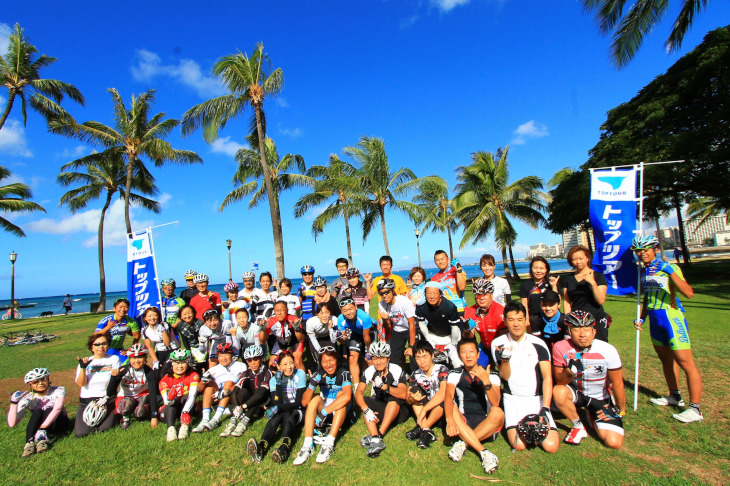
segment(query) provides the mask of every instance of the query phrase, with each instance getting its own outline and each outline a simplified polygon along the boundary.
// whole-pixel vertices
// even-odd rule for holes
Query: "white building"
[[[577,227],[563,233],[562,237],[563,243],[563,251],[568,252],[573,246],[581,245],[595,250],[595,241],[592,228],[587,231],[582,230]],[[589,242],[589,237],[590,239],[590,245]]]
[[[726,224],[727,216],[723,214],[706,218],[700,225],[701,218],[688,219],[684,223],[685,233],[688,245],[702,245],[705,240],[709,238],[715,240],[715,233],[722,233],[730,231],[730,225]]]

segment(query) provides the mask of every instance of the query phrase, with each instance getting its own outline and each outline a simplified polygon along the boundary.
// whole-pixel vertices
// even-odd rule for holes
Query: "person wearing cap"
[[[494,284],[485,278],[475,279],[472,286],[476,304],[466,308],[464,318],[468,325],[468,329],[465,333],[468,338],[475,338],[475,332],[480,335],[478,366],[485,367],[490,364],[490,347],[492,342],[497,335],[501,335],[507,332],[503,317],[504,307],[493,300]]]
[[[460,340],[462,332],[462,320],[458,313],[456,306],[442,295],[441,285],[435,282],[428,282],[425,287],[425,295],[426,301],[416,307],[415,319],[421,337],[431,343],[437,352],[437,356],[445,352],[454,367],[462,366],[456,349],[456,345]]]
[[[541,320],[537,322],[541,325],[538,329],[532,328],[533,335],[541,338],[547,345],[548,349],[552,351],[554,343],[564,340],[568,334],[565,322],[565,314],[560,313],[560,294],[548,288],[541,296]]]
[[[379,281],[385,278],[389,278],[395,281],[396,285],[395,292],[398,295],[406,295],[408,292],[408,288],[402,277],[392,273],[392,266],[393,264],[392,257],[385,255],[380,258],[379,263],[382,274],[383,275],[373,278],[372,273],[365,274],[364,277],[367,289],[369,300],[376,296],[380,301],[377,291],[377,285]]]
[[[221,309],[221,298],[219,294],[208,289],[209,279],[207,275],[198,273],[195,277],[195,282],[198,293],[191,299],[190,303],[196,311],[196,318],[202,319],[205,312],[211,309],[218,311]]]
[[[353,389],[356,389],[360,378],[360,362],[362,357],[366,357],[365,354],[373,340],[373,332],[376,324],[371,316],[363,311],[357,308],[353,299],[345,298],[340,303],[342,313],[337,319],[336,327],[333,333],[336,340],[348,350],[349,369],[353,382]]]
[[[194,280],[196,272],[190,270],[185,273],[184,277],[187,287],[180,292],[180,297],[184,300],[186,304],[189,304],[192,298],[198,293]]]
[[[221,419],[235,386],[247,368],[246,364],[240,361],[233,361],[234,347],[229,343],[217,345],[218,364],[212,367],[202,375],[198,390],[203,393],[202,408],[203,418],[197,427],[192,430],[193,434],[215,429],[220,423]],[[217,402],[216,413],[210,418],[212,405]]]
[[[570,339],[560,341],[553,346],[552,366],[556,384],[553,389],[553,398],[561,413],[572,422],[573,427],[564,440],[567,444],[576,445],[588,435],[576,408],[585,408],[594,424],[597,434],[607,447],[615,449],[621,448],[624,438],[624,431],[622,419],[626,410],[626,401],[622,371],[622,363],[615,347],[596,338],[594,319],[589,313],[582,311],[573,311],[564,318],[569,328]],[[612,388],[615,404],[609,392],[609,383]]]

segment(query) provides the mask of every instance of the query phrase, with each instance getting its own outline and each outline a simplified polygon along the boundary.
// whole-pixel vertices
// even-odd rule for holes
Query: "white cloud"
[[[24,225],[27,231],[60,235],[61,234],[92,233],[94,234],[82,242],[83,247],[93,247],[97,245],[97,235],[101,208],[82,211],[60,220],[56,220],[52,218],[43,218]],[[104,246],[126,246],[126,231],[124,213],[124,200],[116,199],[112,204],[106,214],[104,233]],[[138,209],[133,205],[130,209],[131,224],[133,229],[145,228],[154,224],[152,220],[139,220],[134,217]],[[167,194],[166,203],[170,199]]]
[[[79,158],[87,154],[87,152],[91,153],[90,152],[89,148],[83,145],[79,145],[71,149],[66,148],[61,152],[60,157],[64,159],[70,159],[74,160]]]
[[[293,129],[285,128],[279,128],[279,130],[280,134],[291,137],[292,138],[297,138],[303,135],[303,133],[304,133],[302,129],[297,127],[298,128],[291,128]]]
[[[410,256],[406,255],[402,257],[402,260],[410,260]]]
[[[8,24],[0,23],[0,55],[4,55],[8,51],[9,43],[9,37],[12,31],[10,26]]]
[[[400,20],[400,29],[406,29],[412,26],[416,23],[419,18],[419,15],[415,14],[411,16]]]
[[[0,131],[0,153],[24,157],[31,157],[33,156],[32,152],[28,149],[25,134],[25,128],[19,121],[13,120],[7,120],[5,124]]]
[[[286,99],[282,97],[277,97],[275,102],[277,106],[284,108],[289,108],[290,106]]]
[[[540,138],[549,135],[548,128],[543,124],[531,120],[519,126],[514,132],[515,138],[510,142],[514,145],[520,145],[525,144],[528,138]]]
[[[162,193],[157,199],[158,203],[164,208],[165,207],[169,207],[168,203],[172,200],[172,196],[168,193]]]
[[[222,153],[234,157],[236,153],[239,149],[244,148],[244,146],[235,141],[231,140],[231,137],[224,137],[216,140],[210,144],[212,152],[217,153]]]
[[[136,54],[136,63],[130,68],[133,76],[137,81],[149,81],[157,77],[166,76],[180,83],[195,89],[199,95],[204,98],[223,95],[227,92],[223,85],[214,77],[203,74],[200,65],[195,61],[188,59],[182,59],[176,64],[164,64],[158,54],[141,48]]]
[[[305,220],[312,221],[313,221],[321,214],[325,211],[328,206],[325,204],[319,206],[312,208],[311,208],[306,212],[304,216],[303,216]]]
[[[472,0],[430,0],[430,3],[438,8],[442,12],[448,12],[457,7],[468,4]]]

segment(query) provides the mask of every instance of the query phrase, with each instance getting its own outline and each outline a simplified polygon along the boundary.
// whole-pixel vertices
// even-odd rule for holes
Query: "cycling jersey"
[[[352,386],[352,381],[350,373],[347,369],[340,367],[333,376],[329,376],[321,369],[314,373],[309,380],[308,388],[314,392],[318,386],[320,390],[320,395],[324,402],[325,406],[333,402],[345,386]]]
[[[545,343],[538,337],[525,333],[519,341],[514,341],[509,334],[502,335],[492,341],[491,349],[493,362],[499,366],[502,362],[502,357],[498,357],[497,348],[501,346],[512,346],[512,355],[509,361],[511,372],[509,380],[503,380],[503,393],[519,396],[537,396],[542,395],[542,386],[543,380],[539,362],[545,361],[550,362],[550,353]]]
[[[196,318],[203,319],[203,315],[205,311],[213,309],[214,310],[220,308],[221,300],[220,296],[217,292],[208,291],[208,293],[204,296],[199,293],[191,299],[190,304],[195,310]]]
[[[161,305],[160,309],[162,314],[162,321],[167,323],[170,327],[177,319],[177,313],[180,307],[182,307],[185,303],[184,299],[174,296],[174,295],[168,298],[163,295],[161,298]]]
[[[231,321],[225,320],[220,322],[219,326],[215,329],[212,329],[206,325],[201,327],[198,334],[198,350],[203,354],[208,354],[210,358],[217,358],[217,345],[222,344],[229,343],[233,344],[233,339],[229,332],[232,326]]]
[[[294,373],[289,377],[278,371],[270,381],[270,385],[271,395],[274,403],[281,404],[291,404],[296,402],[297,394],[298,390],[306,388],[307,384],[306,373],[300,369],[295,369]]]
[[[107,387],[107,397],[111,397],[115,396],[122,397],[138,397],[150,394],[154,387],[154,395],[156,401],[158,380],[153,370],[147,364],[138,370],[128,365],[124,365],[119,371],[118,375],[111,378]]]
[[[250,310],[250,305],[249,301],[244,298],[240,297],[234,301],[228,301],[228,308],[224,311],[223,316],[224,320],[226,318],[234,322],[237,309],[243,309]],[[249,316],[250,318],[253,316]]]
[[[395,293],[399,295],[403,295],[407,294],[408,290],[407,286],[404,280],[399,276],[395,274],[390,274],[388,277],[380,276],[374,278],[371,283],[371,288],[379,302],[380,296],[377,290],[377,286],[378,282],[384,278],[392,279],[395,283]]]
[[[245,388],[253,392],[262,387],[268,389],[270,388],[270,383],[273,376],[272,372],[270,371],[268,367],[262,364],[256,372],[249,368],[246,369],[242,374],[239,380],[235,385],[240,388]]]
[[[478,377],[472,377],[463,366],[450,371],[448,374],[447,382],[455,386],[454,402],[462,415],[480,415],[485,416],[490,412],[491,405],[486,395],[484,385],[500,386],[500,380],[498,375],[494,371],[490,374],[489,379],[490,383],[484,384]]]
[[[314,297],[316,293],[315,289],[313,285],[308,285],[301,283],[297,290],[297,294],[300,298],[301,304],[302,317],[305,321],[313,316]]]
[[[309,338],[314,351],[319,352],[320,347],[319,340],[330,340],[330,328],[335,326],[336,322],[336,318],[333,316],[330,317],[330,322],[323,324],[318,316],[315,316],[306,321],[306,333]]]
[[[358,281],[358,285],[354,286],[345,285],[341,290],[338,296],[338,300],[341,300],[345,298],[349,298],[353,299],[358,309],[368,312],[370,300],[367,294],[367,289],[363,286],[362,282]]]
[[[67,413],[64,408],[65,394],[66,396],[65,388],[61,386],[50,386],[43,395],[33,392],[27,393],[18,403],[16,407],[11,406],[8,413],[7,419],[9,427],[13,427],[21,421],[26,411],[30,410],[31,414],[36,410],[42,410],[47,414],[40,425],[41,429],[54,429],[56,418],[63,417],[59,423],[63,423],[68,420]]]
[[[442,364],[434,364],[430,374],[425,373],[422,369],[418,368],[413,372],[408,380],[408,384],[412,387],[416,386],[420,388],[426,396],[427,400],[432,399],[439,390],[442,382],[446,381],[449,373],[448,368]]]
[[[370,329],[375,323],[371,316],[358,308],[355,318],[352,320],[347,319],[344,314],[340,315],[337,319],[337,328],[342,331],[349,329],[352,331],[353,335],[363,336],[363,331]]]
[[[191,299],[196,295],[199,293],[196,287],[191,287],[193,288],[188,287],[181,291],[180,296],[185,302],[186,304],[190,304]]]
[[[511,289],[509,284],[505,278],[497,276],[493,276],[491,280],[489,280],[494,286],[493,296],[493,300],[503,306],[507,305],[506,304],[506,295],[511,295]]]
[[[144,338],[150,340],[156,351],[172,351],[178,348],[178,346],[167,324],[163,322],[156,325],[154,329],[150,326],[146,326],[142,332]],[[163,339],[163,335],[164,331],[168,333],[170,337],[170,346],[165,346]]]
[[[408,332],[410,328],[409,319],[415,317],[415,308],[409,298],[401,295],[395,295],[395,301],[391,304],[386,304],[382,299],[379,304],[379,312],[388,315],[391,323],[393,332]]]
[[[94,332],[101,332],[110,322],[114,324],[109,331],[108,331],[112,338],[109,346],[108,353],[111,354],[119,355],[119,351],[125,350],[124,343],[125,337],[129,331],[134,332],[139,332],[140,330],[137,321],[128,316],[126,316],[119,321],[115,320],[115,315],[113,314],[101,319]]]
[[[273,335],[276,339],[276,340],[282,348],[286,348],[292,345],[296,340],[295,332],[293,324],[299,320],[295,316],[287,315],[284,323],[280,322],[276,316],[274,316],[268,319],[268,323],[264,331],[267,336]]]
[[[339,300],[341,300],[340,293],[341,291],[349,286],[349,281],[345,276],[340,276],[333,281],[330,286],[330,292]]]
[[[430,334],[442,337],[453,336],[452,327],[460,328],[462,321],[458,313],[456,306],[449,300],[442,298],[440,304],[435,307],[427,302],[416,307],[415,315],[416,320],[425,324]]]
[[[622,368],[620,357],[615,347],[603,341],[594,340],[589,348],[581,348],[575,345],[571,338],[554,344],[552,361],[553,366],[565,368],[569,366],[569,360],[578,360],[582,364],[570,383],[573,388],[588,397],[603,400],[610,398],[608,372]]]
[[[672,308],[684,312],[684,309],[676,295],[675,286],[671,281],[670,275],[659,269],[665,263],[658,258],[648,266],[641,269],[641,285],[647,297],[647,304],[646,309],[650,311],[655,310]],[[669,264],[675,273],[682,279],[684,279],[681,269],[676,264]]]
[[[262,289],[255,287],[248,291],[245,287],[239,291],[239,298],[242,297],[249,300],[252,307],[256,303],[263,300],[267,299],[266,293],[264,293]]]
[[[230,382],[237,383],[247,368],[245,363],[239,361],[235,361],[224,367],[222,364],[218,364],[209,369],[208,372],[215,382],[219,389],[222,389],[226,382]]]
[[[261,289],[259,299],[253,302],[251,310],[257,320],[260,319],[268,319],[274,315],[274,305],[278,297],[277,292],[264,293]]]
[[[293,315],[297,315],[297,311],[301,310],[301,303],[299,299],[296,295],[289,294],[287,295],[282,295],[277,298],[276,301],[284,301],[287,305],[287,310],[288,314]]]
[[[259,325],[255,323],[249,323],[245,331],[239,326],[237,327],[235,335],[232,340],[232,344],[237,353],[240,353],[248,347],[259,343],[259,340],[261,329]]]
[[[436,282],[440,284],[445,298],[452,302],[457,308],[457,312],[464,312],[466,304],[465,300],[463,297],[463,291],[459,291],[457,287],[457,269],[452,264],[446,270],[440,271],[434,275],[431,279],[432,282]]]
[[[102,358],[90,358],[86,368],[81,368],[81,365],[77,366],[76,377],[77,379],[81,373],[85,373],[87,378],[86,383],[80,390],[80,398],[87,399],[91,399],[100,398],[106,396],[106,392],[107,386],[112,376],[111,370],[121,368],[120,357],[111,353]]]
[[[197,387],[200,380],[198,373],[189,370],[186,374],[180,376],[173,374],[167,374],[162,377],[159,383],[159,390],[161,394],[167,393],[168,397],[171,391],[174,396],[178,397],[187,396],[192,386]]]
[[[480,337],[480,343],[484,349],[488,352],[498,330],[507,328],[504,322],[504,307],[497,302],[493,301],[488,309],[484,310],[475,305],[470,306],[465,309],[464,317],[469,324],[470,330],[476,330]]]

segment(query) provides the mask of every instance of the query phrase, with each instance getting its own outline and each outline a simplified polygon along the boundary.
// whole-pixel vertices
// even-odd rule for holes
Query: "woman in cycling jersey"
[[[331,338],[330,333],[335,327],[336,321],[336,317],[332,315],[328,306],[324,304],[317,304],[315,307],[315,315],[306,321],[306,330],[308,338],[310,352],[313,359],[313,363],[317,362],[319,358],[319,352],[322,347],[333,346],[335,341]]]
[[[191,305],[185,304],[178,310],[177,319],[173,325],[173,327],[179,335],[182,345],[187,349],[191,350],[197,346],[198,342],[198,334],[200,329],[204,324],[202,320],[195,318],[195,310]]]
[[[120,298],[115,300],[114,305],[114,314],[107,316],[100,320],[95,330],[95,334],[102,334],[109,333],[111,338],[107,352],[118,356],[122,356],[122,351],[126,349],[124,345],[125,336],[129,334],[133,336],[133,343],[139,342],[141,335],[139,326],[136,320],[128,316],[130,305],[129,300],[125,298]]]
[[[110,430],[115,424],[115,416],[112,412],[114,403],[107,400],[106,395],[107,388],[112,376],[112,371],[121,368],[120,356],[108,352],[112,338],[108,332],[103,334],[92,334],[87,340],[87,347],[94,354],[90,357],[77,358],[78,362],[75,381],[80,388],[80,400],[77,410],[74,428],[75,437],[84,437],[93,432]],[[104,417],[100,423],[87,424],[85,413],[89,407],[93,407],[90,413],[96,417]]]
[[[279,356],[278,363],[278,371],[270,381],[271,399],[270,404],[267,408],[265,415],[269,420],[259,441],[252,437],[247,444],[247,449],[253,463],[260,462],[274,439],[279,426],[283,427],[281,434],[282,440],[281,445],[272,452],[272,460],[277,463],[285,463],[291,452],[292,442],[297,426],[303,419],[302,400],[307,384],[306,375],[304,371],[295,367],[294,356],[290,351],[282,351]]]
[[[288,307],[286,303],[282,301],[277,301],[274,307],[274,316],[270,317],[267,325],[260,335],[260,345],[265,345],[269,336],[273,337],[274,342],[271,348],[271,354],[268,367],[272,370],[276,368],[276,357],[281,351],[288,350],[292,352],[294,356],[297,368],[304,370],[303,360],[304,344],[306,335],[300,318],[288,314]]]
[[[337,298],[328,291],[327,280],[320,276],[317,276],[314,280],[313,284],[315,288],[314,303],[314,307],[321,305],[325,305],[329,308],[331,315],[338,316],[341,312]]]
[[[145,309],[142,315],[142,320],[146,325],[142,333],[144,337],[144,343],[152,359],[152,369],[156,370],[160,369],[168,362],[170,353],[179,347],[167,324],[162,321],[160,310],[156,307],[152,306]]]
[[[342,364],[340,354],[332,347],[325,347],[320,350],[319,370],[310,378],[308,387],[302,398],[302,406],[306,408],[303,445],[292,465],[301,465],[314,453],[314,432],[315,426],[321,430],[329,424],[329,429],[324,429],[319,442],[321,448],[316,459],[316,463],[324,463],[329,460],[334,450],[335,440],[340,429],[343,425],[350,409],[353,394],[352,383],[349,371]],[[314,392],[318,387],[321,392],[315,397]]]
[[[238,309],[244,309],[248,311],[250,308],[250,299],[247,299],[239,295],[239,287],[237,283],[233,282],[229,282],[224,285],[224,291],[228,297],[228,301],[222,303],[222,308],[224,309],[223,318],[233,321],[236,313]]]
[[[164,403],[160,410],[160,417],[167,425],[167,441],[182,440],[187,438],[191,421],[191,412],[196,406],[195,402],[199,380],[199,374],[189,367],[188,361],[191,356],[190,351],[186,349],[179,349],[171,353],[171,368],[159,382],[159,390]],[[181,423],[178,433],[175,429],[175,423],[179,419]]]
[[[408,279],[412,284],[406,295],[414,303],[414,307],[423,304],[425,301],[425,287],[427,280],[426,271],[422,268],[417,266],[412,268],[410,273]]]
[[[291,294],[292,286],[291,280],[287,278],[283,278],[279,283],[279,297],[275,300],[286,302],[289,314],[295,316],[301,316],[301,302],[298,296]]]
[[[120,425],[122,429],[127,429],[131,423],[132,415],[138,419],[151,417],[151,427],[156,428],[158,424],[158,373],[146,364],[148,349],[145,345],[138,343],[131,346],[127,352],[129,363],[117,370],[112,370],[112,377],[107,387],[106,396],[110,399],[115,396],[115,414],[121,417]]]
[[[26,440],[21,457],[27,457],[35,453],[42,453],[47,451],[49,447],[49,434],[64,434],[70,426],[70,421],[64,408],[65,388],[60,386],[51,386],[50,373],[47,368],[35,368],[26,374],[24,380],[31,389],[23,391],[16,391],[11,395],[10,404],[7,420],[9,427],[14,427],[21,421],[25,414],[29,413],[29,420],[26,429]]]

